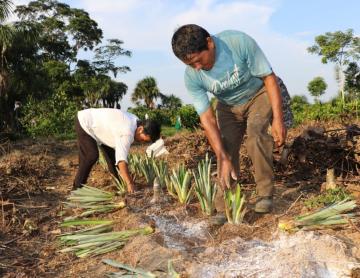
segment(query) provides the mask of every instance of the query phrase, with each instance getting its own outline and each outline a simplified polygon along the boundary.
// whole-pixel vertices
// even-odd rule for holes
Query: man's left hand
[[[274,139],[275,145],[276,147],[280,147],[285,143],[286,135],[286,129],[283,121],[281,120],[277,120],[274,118],[273,120],[271,129],[272,135]]]

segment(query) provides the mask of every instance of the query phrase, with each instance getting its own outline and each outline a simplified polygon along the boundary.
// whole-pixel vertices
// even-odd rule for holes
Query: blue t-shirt
[[[237,105],[245,103],[253,97],[263,85],[262,77],[266,76],[272,73],[271,67],[264,54],[253,38],[242,32],[238,31],[224,31],[216,35],[212,36],[215,44],[215,63],[210,70],[196,70],[188,65],[185,71],[185,85],[188,91],[193,98],[196,111],[200,115],[206,111],[210,106],[210,104],[207,92],[212,93],[220,102],[230,105]]]

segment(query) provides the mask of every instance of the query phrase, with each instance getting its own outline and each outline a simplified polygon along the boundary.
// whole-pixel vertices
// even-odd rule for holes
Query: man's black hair
[[[208,43],[207,38],[211,36],[205,29],[200,26],[193,24],[188,24],[182,26],[176,30],[172,38],[172,48],[175,55],[177,57],[184,62],[186,60],[188,55],[206,50],[208,49]]]
[[[138,121],[138,126],[143,126],[144,128],[144,132],[145,134],[150,136],[152,142],[153,142],[157,141],[160,137],[161,129],[161,125],[156,121],[148,119],[142,121]]]

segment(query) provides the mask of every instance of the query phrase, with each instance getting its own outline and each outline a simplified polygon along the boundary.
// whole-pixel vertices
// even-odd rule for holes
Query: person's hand
[[[130,193],[135,193],[135,192],[137,189],[135,185],[136,184],[129,184],[128,183],[127,188],[128,193],[132,194]]]
[[[278,120],[274,118],[272,123],[271,132],[274,139],[275,145],[277,148],[282,146],[285,142],[286,136],[286,129],[283,121],[282,120]]]
[[[218,174],[219,179],[221,188],[224,190],[229,189],[231,188],[233,184],[231,180],[231,179],[236,180],[237,180],[237,178],[232,164],[230,160],[226,157],[218,159],[219,166],[218,171],[219,171]]]

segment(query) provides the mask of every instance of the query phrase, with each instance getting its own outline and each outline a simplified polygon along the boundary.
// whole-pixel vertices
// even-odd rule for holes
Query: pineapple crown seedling
[[[136,154],[129,154],[128,159],[128,163],[130,172],[133,174],[134,178],[136,177],[140,177],[142,174],[142,173],[140,166],[141,162],[142,164],[142,159],[140,155]]]
[[[141,170],[142,175],[144,176],[148,185],[152,185],[156,176],[156,173],[154,167],[154,158],[145,156],[141,161],[140,166],[139,166]]]
[[[153,166],[155,173],[157,179],[161,187],[162,188],[166,186],[166,181],[168,174],[168,167],[167,163],[163,160],[158,160],[154,159],[153,162]]]
[[[174,198],[178,199],[181,204],[188,204],[190,201],[192,197],[193,192],[193,188],[191,186],[191,172],[188,170],[186,170],[184,164],[180,164],[177,168],[172,170],[172,173],[166,183],[169,194],[173,196]]]
[[[245,203],[245,195],[241,195],[241,188],[239,184],[237,184],[237,185],[234,193],[231,189],[224,192],[225,210],[227,218],[229,223],[234,224],[238,224],[242,223],[243,219],[244,216],[246,212]]]
[[[156,275],[152,273],[139,268],[135,268],[130,266],[130,265],[123,264],[110,259],[103,259],[102,262],[109,265],[117,268],[121,270],[118,272],[107,273],[106,276],[110,278],[125,277],[133,277],[150,278],[154,278],[158,277]]]
[[[115,196],[113,193],[102,190],[97,188],[84,185],[84,186],[71,192],[71,195],[67,199],[68,201],[64,203],[68,207],[76,209],[80,209],[83,211],[77,217],[85,217],[97,213],[104,213],[108,212],[125,207],[125,203],[121,201],[119,202],[115,201]]]
[[[352,221],[356,221],[354,217],[356,216],[351,213],[344,213],[351,211],[356,207],[356,201],[343,200],[326,207],[318,210],[312,213],[310,213],[296,217],[290,220],[284,220],[279,222],[278,226],[280,230],[285,231],[292,232],[296,231],[300,229],[315,229],[322,228],[334,225],[341,225],[348,224]]]
[[[152,278],[160,277],[155,274],[151,272],[144,270],[140,268],[135,268],[129,265],[121,263],[118,262],[110,259],[103,259],[102,262],[109,265],[119,269],[120,270],[119,272],[115,272],[107,273],[106,276],[110,278],[131,277]],[[173,267],[172,262],[170,259],[168,262],[168,271],[166,277],[171,278],[181,278],[180,274],[177,273]],[[160,276],[163,277],[163,275]]]
[[[192,172],[195,180],[195,192],[200,202],[201,208],[203,212],[207,215],[211,215],[214,213],[215,209],[214,201],[215,199],[217,189],[217,185],[211,182],[211,158],[210,160],[207,153],[205,159],[200,161],[198,165],[197,172]]]
[[[123,194],[127,192],[127,185],[125,181],[122,178],[120,174],[118,169],[116,168],[118,173],[118,177],[116,177],[113,175],[111,175],[112,178],[118,191],[118,194],[122,195]]]
[[[100,223],[100,225],[96,225],[92,227],[78,230],[77,231],[69,232],[60,236],[60,240],[63,244],[69,246],[59,251],[63,253],[70,252],[74,252],[77,257],[82,257],[95,256],[113,251],[124,246],[129,238],[139,235],[147,235],[153,233],[153,229],[150,226],[137,229],[114,232],[108,232],[112,230],[112,222],[108,220],[74,220],[65,224],[66,226],[77,227],[82,227],[85,225],[92,225],[96,223]]]

